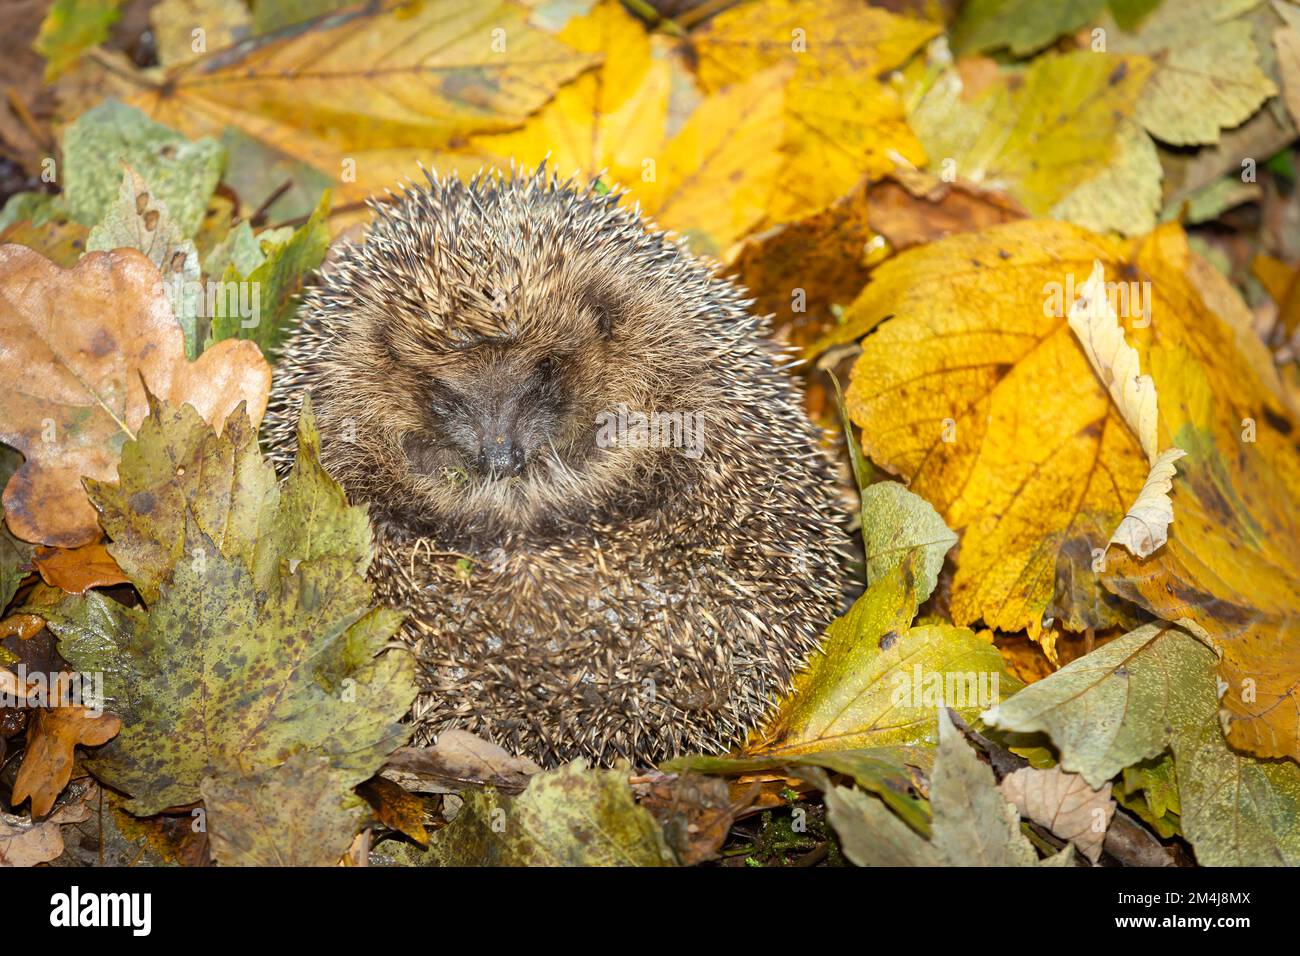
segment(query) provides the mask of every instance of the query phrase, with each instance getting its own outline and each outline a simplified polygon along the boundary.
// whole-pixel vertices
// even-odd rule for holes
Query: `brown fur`
[[[688,749],[718,750],[734,743],[787,683],[838,606],[840,532],[828,466],[778,352],[736,288],[610,197],[562,184],[537,174],[407,189],[396,205],[382,207],[363,245],[347,249],[304,301],[301,324],[286,350],[273,392],[268,435],[279,459],[288,458],[301,391],[310,391],[322,435],[323,461],[355,501],[367,502],[381,540],[373,577],[383,598],[414,611],[405,632],[422,661],[423,687],[415,712],[421,741],[458,725],[550,764],[582,755],[604,762],[622,756],[649,761]],[[697,458],[667,447],[600,447],[596,416],[619,408],[702,414],[704,452]],[[519,475],[485,470],[494,435]]]

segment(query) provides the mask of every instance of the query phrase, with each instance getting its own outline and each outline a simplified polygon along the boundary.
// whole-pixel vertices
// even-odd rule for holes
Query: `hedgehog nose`
[[[525,461],[524,451],[504,432],[498,432],[494,434],[490,433],[483,438],[479,458],[479,469],[485,474],[496,476],[516,476],[522,473]]]

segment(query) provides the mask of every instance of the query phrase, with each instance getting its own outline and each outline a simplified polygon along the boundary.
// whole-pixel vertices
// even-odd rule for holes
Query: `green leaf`
[[[957,543],[957,535],[951,531],[929,502],[908,490],[899,482],[879,482],[862,490],[862,521],[868,582],[883,579],[900,566],[906,556],[915,551],[915,596],[918,603],[923,603],[933,593],[946,553]]]
[[[188,408],[171,409],[155,403],[138,439],[125,448],[117,485],[92,488],[132,582],[149,598],[149,611],[122,607],[95,593],[63,599],[55,608],[36,608],[59,638],[60,651],[76,668],[103,672],[109,710],[122,716],[123,732],[94,756],[90,767],[105,783],[132,795],[130,811],[144,816],[212,794],[214,800],[237,801],[262,785],[287,788],[292,780],[317,794],[285,795],[282,802],[309,801],[335,820],[352,819],[349,789],[373,774],[411,732],[401,721],[416,695],[412,655],[388,647],[403,615],[374,607],[359,552],[369,553],[369,529],[360,510],[350,508],[314,458],[318,443],[308,411],[300,427],[301,455],[290,481],[278,493],[242,414],[232,417],[220,439]],[[213,838],[237,858],[269,851],[239,827],[256,821],[227,807],[228,829]],[[271,773],[298,754],[318,771],[308,778]]]
[[[219,341],[228,338],[243,338],[255,341],[269,358],[273,359],[291,329],[297,306],[297,298],[307,278],[323,261],[330,239],[327,221],[331,195],[326,191],[308,222],[292,234],[288,241],[266,251],[264,260],[251,272],[241,278],[234,263],[227,266],[223,281],[227,286],[236,282],[248,288],[252,315],[241,315],[229,308],[218,309],[212,318],[210,341]]]
[[[141,251],[158,267],[166,293],[185,336],[186,356],[192,360],[199,356],[197,325],[203,299],[198,254],[193,242],[183,237],[162,202],[152,195],[146,183],[130,166],[125,166],[116,202],[110,206],[103,219],[91,230],[86,251],[108,251],[118,248],[132,248]]]
[[[108,38],[110,29],[118,20],[123,0],[55,0],[40,27],[40,31],[31,48],[47,60],[44,78],[46,83],[51,83],[76,62],[84,50],[101,43]]]
[[[1018,57],[1027,56],[1043,48],[1058,38],[1087,24],[1106,5],[1103,0],[970,0],[963,7],[953,29],[953,46],[959,53],[982,52],[1005,48]]]
[[[1181,827],[1202,865],[1300,865],[1300,767],[1287,760],[1262,760],[1238,754],[1226,745],[1219,719],[1214,653],[1187,632],[1167,623],[1153,623],[1118,638],[1016,694],[983,716],[990,724],[1006,730],[1047,732],[1060,753],[1061,766],[1097,785],[1128,767],[1170,750],[1174,760]]]
[[[364,801],[351,792],[351,776],[330,766],[329,758],[298,753],[282,764],[243,776],[205,778],[201,786],[214,858],[222,865],[263,866],[331,866],[337,864],[368,814]],[[311,786],[302,786],[304,780],[313,782]]]
[[[116,484],[87,479],[85,485],[111,540],[108,550],[150,606],[157,600],[162,586],[182,559],[186,521],[193,521],[201,532],[213,539],[227,557],[238,559],[251,570],[259,587],[265,587],[273,571],[273,524],[281,496],[272,467],[261,459],[254,431],[242,405],[228,420],[220,438],[189,404],[170,408],[150,397],[150,412],[133,439],[124,445]]]
[[[751,750],[751,755],[767,756],[930,743],[936,739],[936,707],[951,706],[967,720],[975,720],[985,700],[995,700],[1021,686],[1007,671],[998,649],[965,628],[935,625],[909,627],[919,605],[914,567],[923,560],[921,549],[914,549],[886,575],[875,580],[845,616],[831,623],[820,650],[815,652]]]
[[[513,799],[490,788],[463,793],[465,802],[454,821],[432,838],[426,860],[444,866],[666,866],[674,863],[659,826],[650,813],[634,802],[625,770],[594,770],[579,761],[556,770],[533,775],[523,793]]]
[[[1040,862],[1032,845],[1020,830],[1018,812],[1000,795],[991,768],[981,762],[945,711],[939,716],[939,742],[930,789],[932,816],[931,835],[928,841],[886,810],[884,804],[860,792],[840,787],[827,788],[826,799],[830,822],[839,835],[846,856],[858,866],[1001,866],[1068,865],[1072,858],[1070,850]]]
[[[219,181],[223,160],[223,149],[209,137],[192,143],[170,128],[149,119],[143,112],[110,99],[80,116],[64,133],[64,198],[73,220],[92,227],[101,221],[118,197],[123,162],[135,169],[169,212],[184,238],[192,238],[200,227],[208,202]]]
[[[1111,21],[1103,20],[1109,52],[1121,54],[1142,54],[1151,58],[1155,68],[1136,107],[1136,119],[1154,136],[1169,144],[1183,146],[1216,143],[1222,130],[1236,127],[1250,117],[1278,89],[1260,66],[1261,56],[1253,38],[1251,22],[1239,15],[1259,6],[1259,0],[1183,0],[1165,3],[1145,17],[1130,34]]]

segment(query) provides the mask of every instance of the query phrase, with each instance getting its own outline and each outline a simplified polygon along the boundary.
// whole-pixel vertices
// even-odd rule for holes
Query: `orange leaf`
[[[73,549],[56,549],[42,548],[34,557],[34,564],[47,584],[73,594],[80,594],[91,588],[127,583],[128,579],[102,543],[94,543]]]
[[[122,724],[119,717],[108,714],[94,715],[83,706],[66,706],[34,708],[34,716],[27,733],[27,749],[13,786],[12,803],[17,805],[30,796],[32,817],[38,818],[50,812],[55,800],[71,778],[74,763],[75,747],[79,744],[90,746],[101,745],[116,736]],[[56,682],[57,700],[65,697],[69,683],[66,675],[60,675]]]
[[[0,353],[0,440],[23,452],[27,460],[5,487],[2,504],[10,531],[24,540],[70,548],[89,543],[101,535],[95,513],[82,486],[82,477],[115,480],[120,450],[147,415],[146,388],[175,405],[188,402],[208,421],[218,426],[243,401],[255,426],[262,419],[269,392],[271,369],[254,343],[236,340],[220,341],[192,363],[185,360],[183,334],[172,312],[156,267],[142,254],[130,248],[86,255],[71,269],[66,271],[25,246],[0,245],[0,335],[7,345]]]

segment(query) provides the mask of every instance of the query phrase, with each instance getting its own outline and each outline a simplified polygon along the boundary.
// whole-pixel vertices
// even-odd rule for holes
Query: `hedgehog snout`
[[[488,428],[482,436],[476,462],[479,471],[486,476],[497,477],[517,476],[523,472],[526,457],[524,450],[512,437],[508,429]]]

